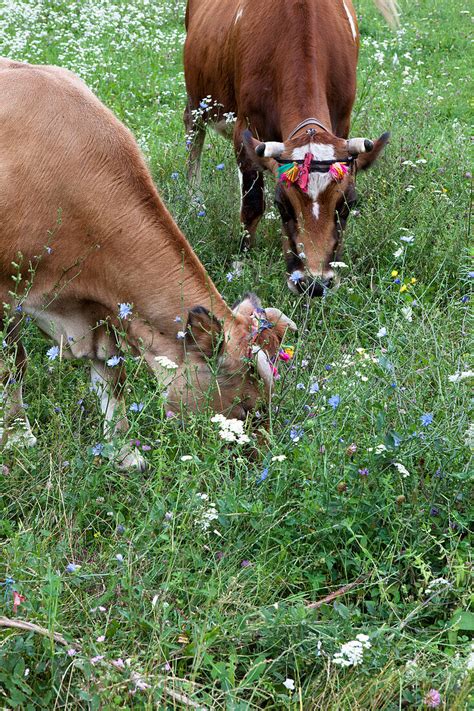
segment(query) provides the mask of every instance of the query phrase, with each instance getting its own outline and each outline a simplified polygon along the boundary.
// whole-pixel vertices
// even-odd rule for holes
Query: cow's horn
[[[369,152],[374,148],[374,144],[371,140],[363,138],[352,138],[347,141],[347,149],[350,155],[356,155],[362,153]]]
[[[258,156],[267,158],[274,157],[279,157],[285,149],[284,143],[278,142],[270,141],[268,142],[259,144],[256,148],[255,151]]]

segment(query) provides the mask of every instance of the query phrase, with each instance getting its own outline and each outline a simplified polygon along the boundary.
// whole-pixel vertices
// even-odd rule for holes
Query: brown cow
[[[331,263],[339,258],[342,247],[342,231],[355,198],[354,177],[357,168],[367,168],[376,158],[388,140],[387,133],[374,142],[360,138],[348,139],[351,112],[356,92],[356,70],[359,42],[356,17],[350,0],[205,0],[188,0],[186,16],[187,35],[184,52],[185,77],[188,97],[185,119],[190,144],[189,177],[197,178],[207,122],[212,122],[217,130],[233,140],[240,173],[242,193],[241,218],[246,233],[241,247],[248,248],[253,244],[257,226],[264,211],[263,169],[282,175],[277,185],[275,198],[284,226],[283,248],[288,272],[288,285],[292,291],[320,295],[333,283],[335,275]],[[392,0],[374,0],[388,17],[396,21],[396,10]],[[237,117],[233,130],[228,118]],[[249,130],[260,140],[255,141]]]
[[[208,402],[216,411],[243,419],[254,406],[260,391],[258,374],[269,391],[273,376],[273,363],[286,328],[296,328],[278,309],[262,309],[256,297],[250,294],[232,310],[224,302],[199,261],[161,201],[144,160],[132,135],[74,74],[57,67],[33,66],[0,58],[0,298],[6,306],[2,324],[5,351],[2,359],[5,384],[9,355],[16,361],[14,377],[8,380],[4,417],[3,445],[14,428],[13,422],[20,417],[30,444],[35,442],[22,406],[21,380],[26,364],[26,354],[20,340],[20,324],[24,314],[34,318],[40,329],[57,343],[50,356],[90,359],[92,384],[100,396],[108,437],[128,430],[122,391],[123,377],[121,350],[141,355],[167,392],[170,410],[196,410]],[[138,452],[125,447],[117,454],[121,467],[145,465]],[[209,360],[214,353],[217,357],[215,366]]]

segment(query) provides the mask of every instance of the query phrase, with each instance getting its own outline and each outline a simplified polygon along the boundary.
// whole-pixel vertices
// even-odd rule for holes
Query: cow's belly
[[[98,326],[90,316],[87,310],[64,314],[53,310],[46,310],[27,301],[23,305],[23,311],[34,320],[41,331],[55,342],[61,348],[62,358],[98,358],[102,360],[108,357],[115,352],[113,340],[107,335],[102,326]]]

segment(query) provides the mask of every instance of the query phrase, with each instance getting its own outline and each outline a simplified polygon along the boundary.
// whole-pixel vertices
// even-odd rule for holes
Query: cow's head
[[[357,170],[369,168],[390,138],[387,132],[374,142],[363,138],[342,139],[324,130],[310,129],[285,142],[257,142],[247,130],[244,135],[244,143],[255,164],[262,168],[272,171],[278,180],[275,198],[284,226],[284,254],[287,266],[289,288],[296,293],[306,293],[312,296],[319,296],[336,283],[336,275],[331,263],[339,260],[342,249],[342,235],[350,210],[356,199],[354,177]]]
[[[233,308],[231,317],[222,323],[203,307],[196,307],[189,312],[183,344],[183,362],[169,390],[168,401],[174,410],[183,407],[187,410],[200,410],[206,402],[215,411],[229,417],[243,419],[253,410],[259,397],[268,398],[276,375],[278,357],[282,341],[287,329],[296,331],[295,323],[276,308],[263,309],[257,297],[249,293]]]

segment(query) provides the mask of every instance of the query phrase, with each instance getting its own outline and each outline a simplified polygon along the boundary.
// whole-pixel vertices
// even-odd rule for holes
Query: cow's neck
[[[230,321],[233,316],[187,241],[180,231],[158,196],[154,194],[155,208],[144,214],[143,208],[130,212],[126,223],[121,225],[120,236],[115,235],[104,246],[104,253],[111,254],[107,271],[109,275],[106,286],[108,308],[116,315],[119,303],[128,303],[132,305],[132,316],[122,323],[127,330],[127,340],[138,349],[144,349],[149,355],[164,354],[171,358],[179,358],[183,351],[180,331],[184,331],[189,310],[202,305],[223,321]],[[117,262],[113,265],[115,255]]]

